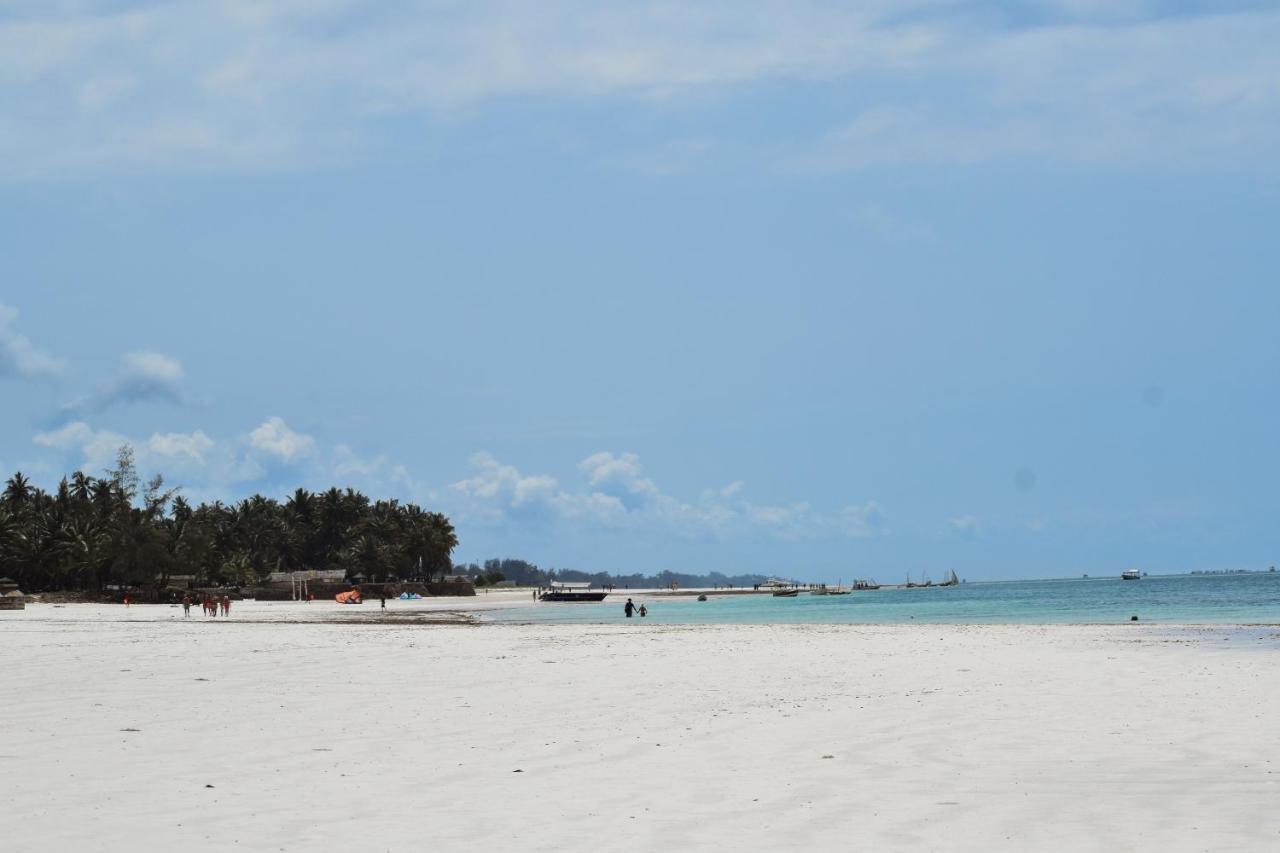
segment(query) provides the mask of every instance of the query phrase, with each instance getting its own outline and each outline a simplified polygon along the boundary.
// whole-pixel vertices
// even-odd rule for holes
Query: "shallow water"
[[[1142,622],[1173,624],[1280,624],[1280,572],[1231,575],[1179,575],[1146,577],[1136,582],[1113,578],[970,583],[949,587],[857,591],[847,596],[809,596],[806,592],[795,598],[777,598],[767,595],[712,596],[704,603],[692,597],[648,597],[620,590],[600,604],[543,603],[487,613],[484,619],[502,621],[576,623],[613,623],[623,620],[622,607],[628,597],[647,603],[650,621],[671,624],[839,624],[862,623],[1042,624],[1127,622],[1136,614]]]

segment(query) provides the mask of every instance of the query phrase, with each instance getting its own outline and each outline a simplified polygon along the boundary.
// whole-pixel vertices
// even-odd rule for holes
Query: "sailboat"
[[[960,581],[955,571],[954,570],[950,570],[945,581],[944,581],[938,585],[947,587],[959,585]]]

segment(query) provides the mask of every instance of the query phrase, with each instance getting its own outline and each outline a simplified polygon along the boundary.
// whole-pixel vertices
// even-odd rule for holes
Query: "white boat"
[[[1121,576],[1122,580],[1137,580],[1141,578],[1140,570],[1132,569],[1123,572]]]

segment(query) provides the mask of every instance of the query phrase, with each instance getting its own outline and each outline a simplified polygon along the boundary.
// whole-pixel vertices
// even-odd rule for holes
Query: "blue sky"
[[[80,2],[8,2],[0,16],[0,466],[51,486],[65,470],[102,470],[122,441],[197,500],[343,484],[449,511],[461,531],[460,559],[521,555],[545,565],[624,570],[761,571],[823,579],[957,572],[972,579],[1272,565],[1280,560],[1280,328],[1280,52],[1280,3],[1112,2],[624,3]]]

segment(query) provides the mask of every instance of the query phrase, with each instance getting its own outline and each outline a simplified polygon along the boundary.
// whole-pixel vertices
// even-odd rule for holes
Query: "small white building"
[[[0,578],[0,610],[25,610],[25,597],[13,580],[8,578]]]

